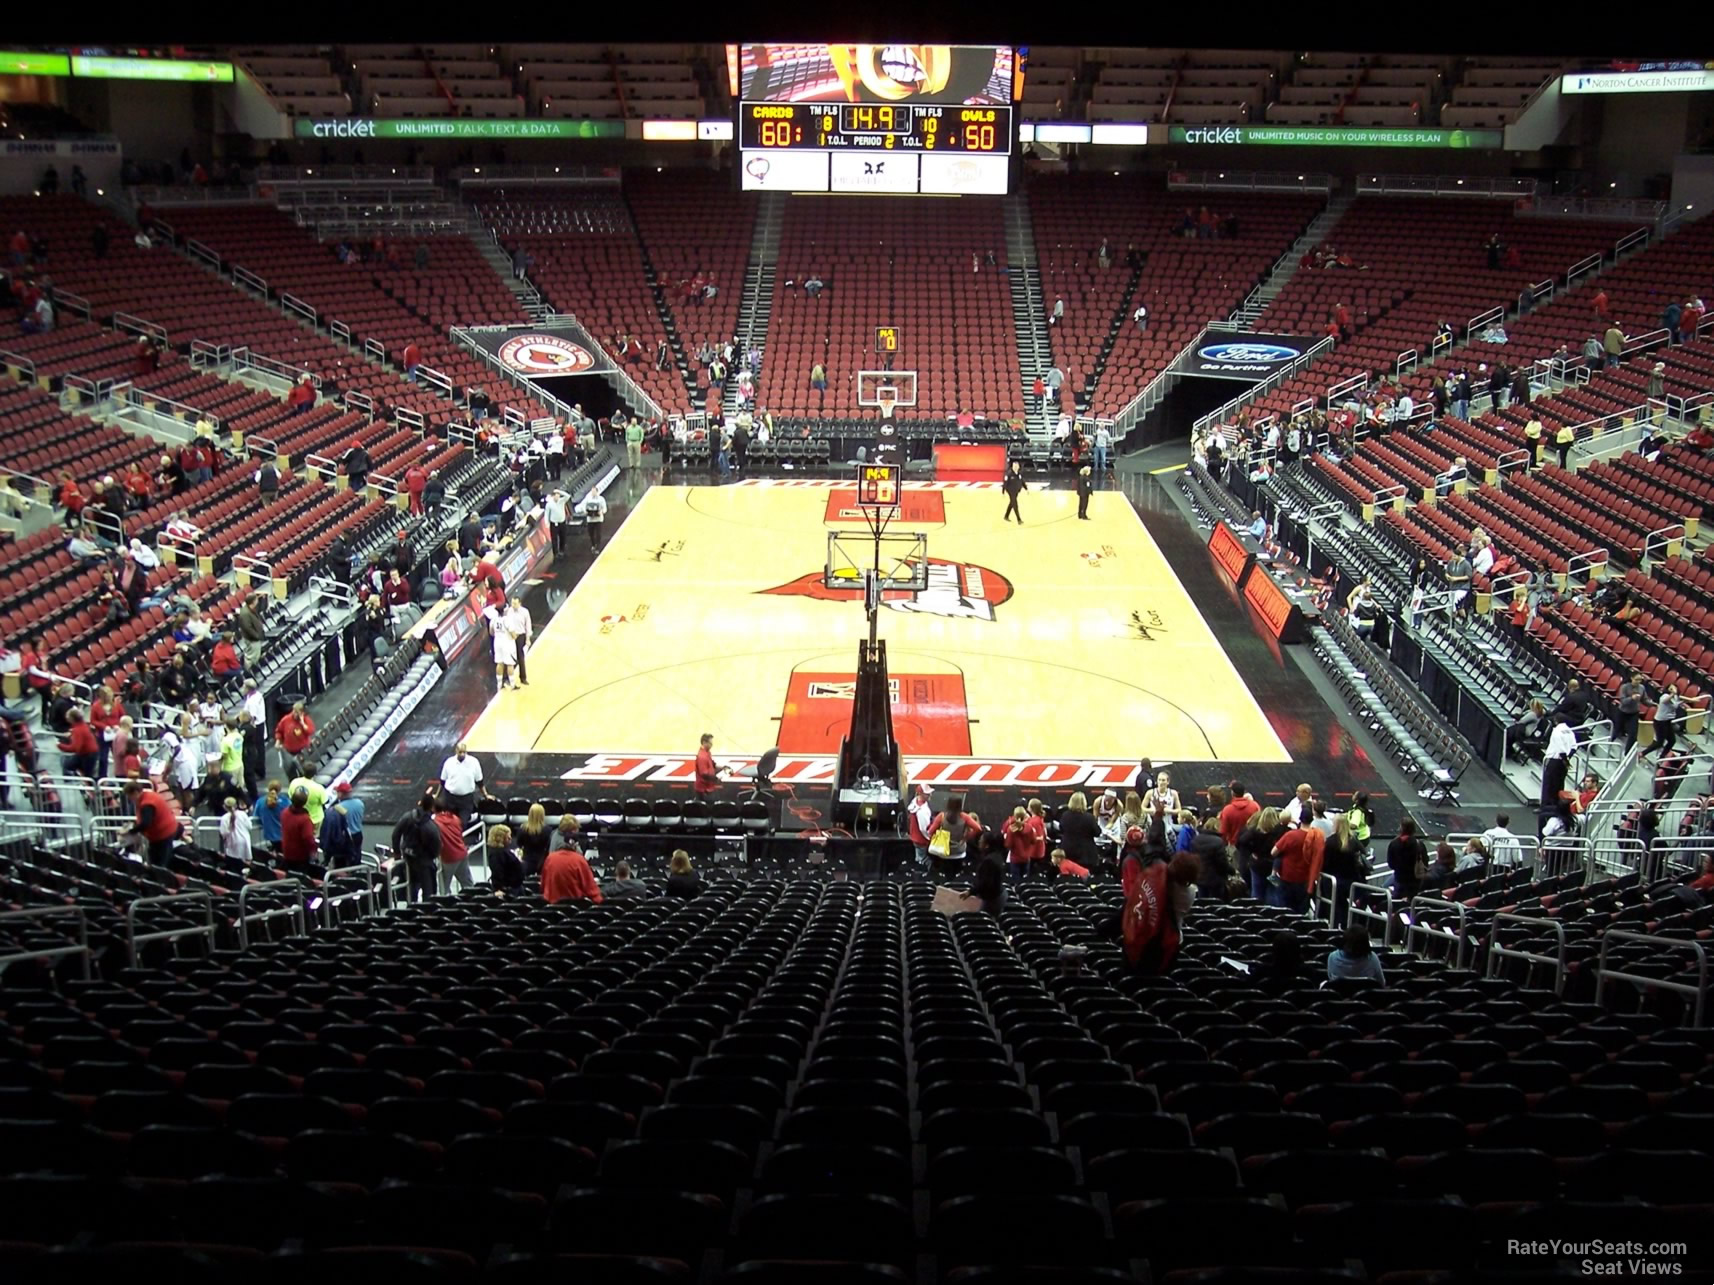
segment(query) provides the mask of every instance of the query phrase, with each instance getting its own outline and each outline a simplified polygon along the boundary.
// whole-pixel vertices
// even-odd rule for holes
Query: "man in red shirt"
[[[125,798],[136,807],[136,820],[132,832],[142,836],[148,843],[148,860],[151,865],[164,866],[171,856],[175,840],[181,828],[177,809],[170,800],[155,791],[143,781],[130,781],[125,788]]]
[[[99,753],[99,743],[93,730],[82,712],[74,709],[68,715],[68,738],[58,744],[66,768],[72,773],[91,779],[95,779]]]
[[[1219,822],[1222,835],[1228,845],[1235,845],[1248,820],[1260,810],[1259,804],[1247,794],[1243,781],[1235,780],[1229,784],[1232,800],[1220,811]]]
[[[420,363],[420,349],[417,343],[413,341],[407,343],[402,354],[402,362],[407,380],[414,383],[416,379],[417,369]]]
[[[310,744],[315,734],[316,726],[305,711],[304,702],[295,702],[290,712],[279,720],[275,734],[275,743],[281,750],[286,760],[286,776],[293,777],[304,775],[300,768],[298,758]]]
[[[1598,289],[1592,301],[1593,310],[1597,318],[1604,321],[1609,319],[1609,300],[1605,289]]]
[[[693,787],[697,800],[706,801],[714,797],[720,789],[720,774],[724,769],[717,767],[712,757],[713,733],[703,733],[700,738],[699,749],[696,756],[695,777]]]
[[[476,585],[504,591],[504,578],[497,566],[485,557],[476,562],[470,573],[472,582]]]
[[[551,904],[570,899],[580,899],[602,904],[604,897],[584,856],[574,848],[565,847],[548,852],[541,868],[541,885],[543,898]]]

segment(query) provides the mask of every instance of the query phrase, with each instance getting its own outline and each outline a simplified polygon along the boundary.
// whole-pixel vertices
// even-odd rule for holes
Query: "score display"
[[[1013,132],[1010,106],[967,107],[947,105],[918,105],[741,103],[738,129],[740,149],[842,149],[895,151],[961,151],[967,154],[1009,154]]]
[[[897,354],[900,344],[900,333],[898,328],[894,326],[876,326],[875,331],[875,352],[881,354]]]
[[[1003,195],[1009,190],[1010,160],[1016,130],[1011,106],[966,106],[954,104],[871,104],[742,102],[737,127],[743,190],[798,192]]]

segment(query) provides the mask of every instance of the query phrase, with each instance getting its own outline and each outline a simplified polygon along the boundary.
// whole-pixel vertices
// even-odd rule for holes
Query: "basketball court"
[[[1006,498],[995,483],[907,484],[880,559],[925,588],[887,592],[877,627],[888,648],[895,734],[905,755],[1149,758],[1177,762],[1289,763],[1292,758],[1125,496],[1109,490],[1091,496],[1088,521],[1077,520],[1075,493],[1031,489],[1020,498],[1024,526],[1001,522]],[[834,754],[849,723],[855,662],[866,627],[859,567],[871,566],[875,543],[851,482],[758,479],[725,486],[653,486],[617,531],[529,652],[530,687],[498,693],[468,733],[474,752],[691,754],[702,732],[714,733],[716,755],[755,755],[776,744],[786,753]]]

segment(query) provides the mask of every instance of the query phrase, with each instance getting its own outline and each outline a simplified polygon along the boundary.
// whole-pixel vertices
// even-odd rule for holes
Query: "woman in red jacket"
[[[1038,834],[1030,822],[1030,816],[1026,807],[1018,806],[1004,826],[1003,836],[1007,852],[1007,874],[1012,881],[1020,881],[1027,875],[1033,862],[1043,859],[1045,855],[1045,834]]]
[[[97,776],[105,779],[109,774],[111,743],[121,720],[126,716],[126,711],[110,686],[101,685],[91,703],[88,716],[90,726],[99,743]]]
[[[317,828],[308,810],[308,792],[301,786],[292,794],[291,805],[281,816],[280,864],[292,868],[307,867],[318,848]]]
[[[153,789],[144,781],[131,781],[125,788],[125,798],[137,809],[133,832],[146,840],[149,865],[164,866],[172,854],[174,843],[182,828],[178,811],[171,800]]]

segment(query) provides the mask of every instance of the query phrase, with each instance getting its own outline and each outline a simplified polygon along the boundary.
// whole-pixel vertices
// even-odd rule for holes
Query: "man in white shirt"
[[[1496,560],[1496,555],[1492,544],[1484,544],[1477,552],[1472,562],[1474,573],[1481,575],[1488,575]]]
[[[607,512],[607,503],[601,492],[597,490],[590,493],[583,502],[582,507],[584,522],[589,532],[591,548],[598,552],[601,548],[603,522]]]
[[[1495,824],[1483,833],[1482,838],[1489,853],[1489,863],[1494,866],[1514,866],[1522,863],[1523,857],[1521,845],[1516,837],[1509,829],[1509,814],[1497,813]]]
[[[1311,815],[1313,789],[1308,783],[1299,785],[1293,798],[1282,811],[1282,815],[1289,820],[1293,826],[1297,826],[1305,815]]]
[[[265,727],[267,723],[265,701],[254,679],[246,679],[243,688],[243,695],[240,710],[249,713],[253,722],[260,727]]]
[[[1139,302],[1132,315],[1140,334],[1146,330],[1148,311],[1145,304]]]
[[[1060,416],[1058,420],[1055,432],[1055,440],[1062,442],[1068,440],[1072,429],[1072,417],[1067,413]]]
[[[1407,423],[1414,411],[1414,399],[1406,392],[1401,394],[1394,406],[1393,417],[1393,423]]]
[[[478,797],[489,797],[484,785],[483,771],[479,761],[468,753],[467,742],[461,741],[455,746],[455,753],[443,762],[439,775],[441,790],[464,825],[469,825]]]
[[[545,501],[546,515],[550,528],[553,550],[556,558],[564,555],[569,545],[570,514],[570,496],[563,488],[558,487],[548,493]]]
[[[548,434],[545,443],[546,466],[551,476],[556,480],[561,478],[565,451],[564,435],[556,429]]]
[[[514,594],[508,607],[501,617],[499,625],[510,633],[514,639],[520,684],[528,686],[526,660],[527,649],[533,641],[533,621],[528,609],[524,606],[521,596]]]

